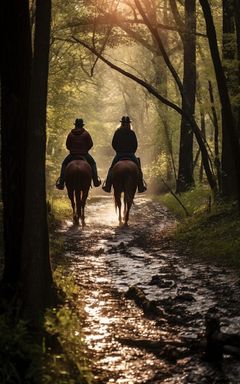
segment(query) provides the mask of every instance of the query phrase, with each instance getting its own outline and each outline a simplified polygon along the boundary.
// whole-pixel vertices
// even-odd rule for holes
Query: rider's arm
[[[93,142],[91,136],[87,131],[86,134],[87,132],[86,137],[86,142],[87,150],[89,151],[93,146]]]
[[[119,143],[118,136],[118,131],[115,131],[112,141],[112,145],[113,149],[117,152],[118,148],[118,141]]]
[[[66,147],[69,151],[70,149],[72,140],[71,139],[71,133],[69,133],[67,137],[66,143]]]
[[[131,139],[131,143],[133,152],[134,153],[136,152],[138,145],[138,143],[136,135],[134,131],[131,131],[131,135],[132,135]]]

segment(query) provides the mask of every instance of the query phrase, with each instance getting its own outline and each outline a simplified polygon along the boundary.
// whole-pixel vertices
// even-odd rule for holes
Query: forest
[[[240,279],[240,0],[21,0],[2,1],[2,20],[3,32],[1,76],[0,292],[0,383],[11,383],[154,384],[197,383],[236,384],[240,382],[239,360],[240,356]],[[140,160],[147,192],[135,194],[136,184],[129,209],[129,217],[123,226],[117,214],[116,186],[112,167],[113,192],[107,194],[102,188],[116,151],[112,143],[113,135],[128,117],[138,142],[136,155]],[[65,141],[79,121],[94,141],[90,152],[96,163],[102,186],[92,187],[76,222],[76,211],[72,210],[67,173],[65,190],[57,190],[56,184],[64,158],[71,152]],[[130,192],[123,187],[125,216]],[[86,158],[72,157],[74,161],[85,162]],[[78,214],[78,201],[76,192],[76,209]],[[89,161],[92,177],[94,171]]]

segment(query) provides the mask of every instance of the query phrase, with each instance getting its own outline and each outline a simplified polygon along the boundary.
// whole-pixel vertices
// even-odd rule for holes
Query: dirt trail
[[[207,363],[202,358],[202,353],[197,346],[203,337],[204,329],[204,316],[210,308],[216,312],[220,318],[223,331],[240,332],[240,286],[238,277],[232,273],[213,265],[190,261],[186,256],[178,254],[169,248],[161,234],[175,221],[163,206],[139,196],[132,210],[129,228],[118,228],[112,199],[105,197],[91,200],[86,210],[87,226],[84,230],[73,227],[69,221],[63,230],[66,237],[65,246],[69,269],[83,292],[86,317],[84,328],[88,350],[96,383],[113,384],[178,384],[228,384],[240,383],[240,362],[226,355],[220,368]],[[135,295],[136,291],[146,299],[146,305]],[[126,298],[126,292],[133,286],[141,289],[132,288],[128,294],[130,298]],[[195,350],[189,347],[197,344]]]

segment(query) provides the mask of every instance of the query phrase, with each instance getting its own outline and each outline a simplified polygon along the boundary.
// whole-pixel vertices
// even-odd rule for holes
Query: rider
[[[141,168],[140,159],[135,156],[135,153],[137,149],[138,144],[135,132],[131,129],[131,119],[127,116],[123,116],[121,120],[121,126],[115,131],[112,142],[112,147],[117,152],[113,160],[110,168],[108,172],[107,178],[102,188],[106,192],[111,192],[112,181],[111,178],[111,171],[113,167],[119,160],[124,159],[129,159],[136,163],[138,167],[139,171],[138,192],[141,193],[146,191],[146,185],[143,179],[143,176]]]
[[[84,119],[80,118],[75,120],[75,128],[71,130],[71,131],[68,135],[66,142],[66,146],[70,153],[64,160],[62,164],[60,177],[58,179],[56,183],[56,187],[61,190],[65,189],[64,188],[65,168],[71,161],[84,158],[88,162],[92,169],[92,177],[94,186],[97,187],[101,185],[101,181],[99,177],[98,178],[96,163],[92,156],[87,152],[93,147],[93,142],[91,137],[88,131],[83,128],[84,124],[83,120]]]

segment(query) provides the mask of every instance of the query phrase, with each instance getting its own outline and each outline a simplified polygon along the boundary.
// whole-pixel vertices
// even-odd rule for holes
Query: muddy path
[[[69,271],[74,277],[82,292],[86,317],[84,323],[85,340],[95,378],[95,383],[114,384],[135,384],[139,383],[150,384],[185,384],[240,383],[240,361],[226,355],[220,367],[204,361],[200,346],[204,331],[204,316],[210,309],[220,317],[222,330],[240,333],[240,286],[239,279],[234,273],[213,265],[208,265],[191,259],[173,250],[163,236],[168,227],[174,224],[174,219],[160,204],[138,196],[132,211],[129,228],[118,228],[112,200],[109,196],[90,200],[86,212],[87,226],[84,230],[72,226],[68,221],[63,229],[65,239],[65,255]]]

